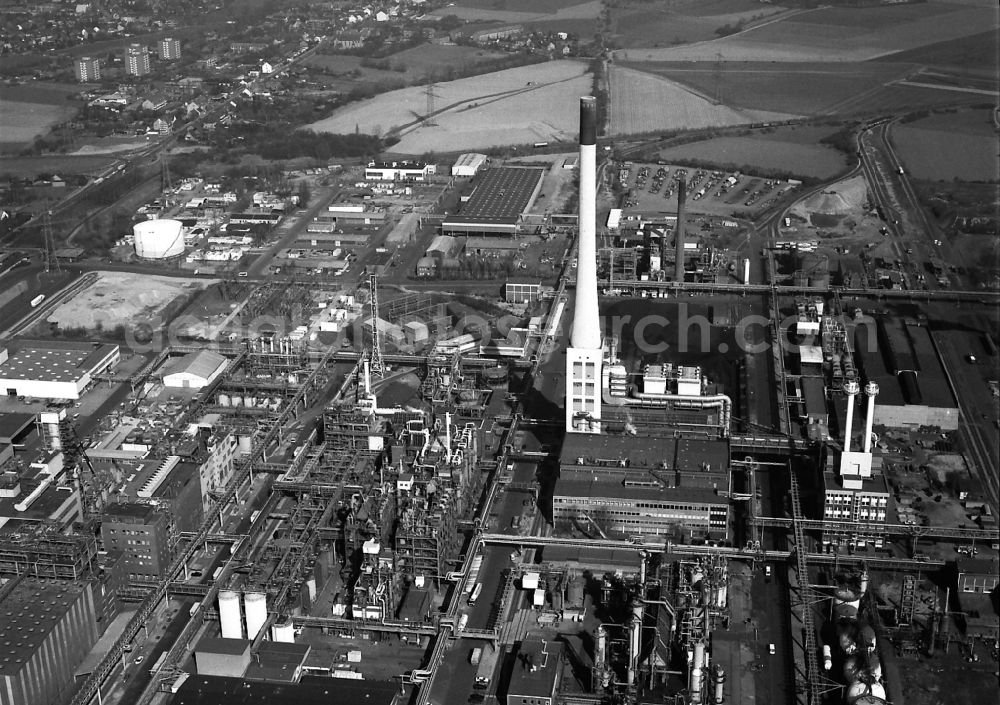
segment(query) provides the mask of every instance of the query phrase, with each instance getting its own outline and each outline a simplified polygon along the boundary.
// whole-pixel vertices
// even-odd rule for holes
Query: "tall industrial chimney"
[[[580,98],[579,211],[578,261],[574,317],[570,344],[576,348],[601,348],[597,287],[596,253],[596,98],[589,96]]]
[[[573,319],[567,358],[566,393],[566,432],[600,433],[601,401],[601,371],[603,352],[598,303],[596,255],[596,100],[592,95],[580,98],[579,218],[579,234],[577,242],[577,273]]]
[[[865,388],[865,392],[868,398],[866,424],[865,427],[865,435],[863,441],[863,452],[870,453],[872,445],[872,433],[874,417],[875,397],[879,394],[879,385],[873,382],[869,382]]]
[[[859,384],[853,380],[845,382],[843,388],[848,398],[843,446],[843,453],[850,453],[851,443],[852,427],[854,411],[855,399],[860,390]]]
[[[686,198],[686,179],[681,178],[678,183],[678,201],[675,244],[675,281],[680,282],[684,282],[684,237],[685,229],[684,225]]]

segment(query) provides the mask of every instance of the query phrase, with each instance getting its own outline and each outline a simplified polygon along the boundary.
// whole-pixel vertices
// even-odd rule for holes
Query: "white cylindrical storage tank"
[[[750,260],[745,258],[743,261],[743,284],[750,284]]]
[[[238,639],[242,638],[242,629],[240,603],[239,596],[236,592],[227,590],[219,591],[219,609],[221,628],[221,634],[222,638]]]
[[[164,259],[178,256],[184,254],[184,240],[181,221],[171,219],[156,219],[137,223],[133,228],[135,253],[138,257],[146,259]]]
[[[272,628],[272,640],[276,642],[294,643],[295,628],[292,622],[290,621],[283,624],[275,624]]]
[[[878,683],[868,683],[863,680],[859,680],[850,684],[847,690],[846,701],[848,704],[853,705],[859,701],[863,696],[872,696],[877,699],[884,700],[886,694],[883,686]]]
[[[246,618],[247,634],[247,639],[255,639],[260,630],[267,620],[267,616],[266,595],[262,593],[246,593],[244,597],[244,606]]]

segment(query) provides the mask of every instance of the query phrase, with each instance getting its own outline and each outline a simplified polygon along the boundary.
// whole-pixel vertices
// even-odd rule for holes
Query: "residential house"
[[[167,98],[162,94],[152,94],[142,101],[141,106],[143,110],[150,111],[159,111],[165,108],[167,104]]]

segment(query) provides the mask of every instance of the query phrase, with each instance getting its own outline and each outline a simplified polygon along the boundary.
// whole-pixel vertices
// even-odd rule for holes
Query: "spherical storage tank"
[[[138,223],[133,227],[135,252],[138,257],[146,259],[164,259],[178,256],[184,253],[184,240],[181,221],[169,219],[156,219]]]

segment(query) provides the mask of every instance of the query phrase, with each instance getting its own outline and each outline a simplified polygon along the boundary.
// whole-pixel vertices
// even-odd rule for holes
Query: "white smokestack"
[[[865,392],[868,397],[867,413],[863,448],[865,453],[871,453],[872,437],[872,433],[874,417],[875,398],[879,392],[879,386],[873,382],[869,382],[865,388]]]
[[[580,98],[579,211],[578,259],[574,314],[571,337],[571,346],[575,348],[600,349],[601,345],[597,288],[596,250],[596,100],[592,95]]]
[[[855,400],[856,395],[860,392],[859,384],[855,381],[851,380],[844,383],[843,389],[848,396],[848,401],[845,425],[845,429],[843,447],[843,452],[846,453],[850,452],[852,428]]]
[[[566,358],[566,380],[565,405],[567,433],[600,433],[603,350],[598,305],[596,259],[596,98],[589,96],[580,99],[579,232],[577,252],[578,261],[574,311],[569,345]]]

